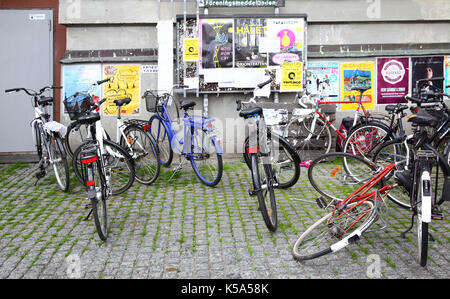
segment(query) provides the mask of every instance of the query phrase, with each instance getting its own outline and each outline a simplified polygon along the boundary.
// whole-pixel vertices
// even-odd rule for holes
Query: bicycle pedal
[[[113,172],[118,172],[122,170],[122,167],[112,167],[111,170]]]
[[[326,207],[326,203],[322,197],[318,197],[317,199],[316,197],[316,204],[322,209],[324,209]]]
[[[39,179],[43,178],[46,174],[46,172],[44,171],[39,171],[41,172],[37,172],[35,175],[36,178]]]
[[[431,216],[433,220],[443,220],[444,218],[442,211],[440,207],[441,206],[435,206],[435,208],[434,206],[432,210],[432,214]]]
[[[251,196],[256,196],[257,195],[257,191],[252,189],[248,189],[248,194]]]
[[[89,204],[85,204],[85,209],[92,209],[92,205],[90,202]]]

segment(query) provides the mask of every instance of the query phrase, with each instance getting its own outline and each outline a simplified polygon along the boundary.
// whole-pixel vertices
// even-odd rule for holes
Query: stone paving
[[[258,210],[256,198],[249,197],[247,190],[251,183],[250,173],[243,162],[229,161],[224,164],[224,177],[217,187],[209,188],[198,181],[189,164],[169,182],[171,169],[164,169],[155,185],[147,186],[135,182],[126,193],[112,198],[109,204],[110,231],[107,242],[101,242],[96,233],[93,219],[84,220],[86,199],[84,190],[72,172],[70,191],[65,194],[58,189],[54,176],[50,174],[35,185],[34,171],[37,164],[16,163],[0,165],[0,278],[175,278],[271,278],[275,279],[292,278],[449,278],[449,219],[433,223],[431,229],[435,241],[430,244],[428,265],[423,269],[416,261],[417,250],[414,230],[404,240],[400,235],[410,224],[409,212],[398,208],[390,202],[390,223],[385,229],[369,233],[359,242],[333,254],[299,264],[292,257],[291,252],[293,244],[301,233],[319,217],[321,210],[314,202],[317,194],[310,184],[304,167],[298,184],[287,190],[276,190],[279,214],[279,228],[274,234],[268,231]],[[442,208],[448,211],[448,202]]]

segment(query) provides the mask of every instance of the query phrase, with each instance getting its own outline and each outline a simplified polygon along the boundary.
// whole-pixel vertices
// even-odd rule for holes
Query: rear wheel
[[[51,138],[49,145],[49,156],[55,175],[58,184],[61,190],[65,192],[69,189],[69,171],[68,164],[63,144],[61,139],[57,133],[54,133]]]
[[[173,153],[170,142],[168,134],[162,121],[155,113],[149,120],[150,128],[150,132],[152,136],[156,141],[158,145],[160,152],[159,152],[161,164],[166,167],[170,166],[173,158]]]

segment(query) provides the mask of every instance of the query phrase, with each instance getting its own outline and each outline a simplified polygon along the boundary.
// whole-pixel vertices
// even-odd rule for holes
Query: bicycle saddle
[[[430,115],[422,113],[423,114],[413,114],[408,117],[408,122],[411,122],[418,125],[435,127],[436,126],[437,126],[439,122],[438,121],[436,118]]]
[[[260,107],[250,107],[252,108],[247,108],[240,111],[239,116],[244,118],[248,118],[250,116],[255,114],[260,115],[264,114],[263,113],[263,109]]]
[[[398,104],[396,105],[386,105],[385,110],[389,112],[393,112],[395,113],[400,112],[404,110],[408,109],[408,105],[402,104]]]
[[[53,103],[53,97],[49,97],[41,96],[37,101],[39,105],[46,106],[44,105],[49,105]]]
[[[118,100],[114,100],[113,102],[118,106],[120,107],[121,106],[125,104],[125,105],[131,102],[131,99],[129,98],[125,98]]]
[[[95,122],[100,120],[100,114],[98,113],[88,113],[90,114],[85,114],[78,117],[77,121],[80,123],[85,124],[90,124],[95,123]]]
[[[182,101],[180,105],[181,108],[185,110],[186,110],[196,105],[196,103],[192,101],[186,102],[187,101]]]

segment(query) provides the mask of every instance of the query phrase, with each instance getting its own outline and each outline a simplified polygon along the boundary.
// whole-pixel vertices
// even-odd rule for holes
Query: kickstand
[[[407,233],[413,228],[414,224],[414,219],[416,215],[416,213],[413,213],[411,221],[411,225],[407,230],[402,233],[401,232],[401,237],[404,238],[406,238],[406,233]]]
[[[85,207],[85,209],[90,209],[89,213],[88,214],[84,219],[84,221],[87,221],[91,215],[93,211],[92,206],[91,204],[86,204]]]

